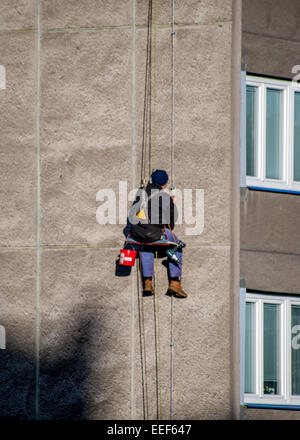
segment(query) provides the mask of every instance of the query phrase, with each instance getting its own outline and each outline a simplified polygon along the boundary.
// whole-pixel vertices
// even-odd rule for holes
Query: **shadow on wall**
[[[61,419],[83,420],[88,418],[87,411],[88,391],[88,363],[92,329],[92,317],[82,318],[76,321],[78,323],[76,329],[72,329],[72,336],[63,337],[59,344],[55,340],[55,346],[59,345],[59,350],[55,350],[54,345],[50,346],[48,351],[44,352],[40,361],[39,392],[39,405],[40,419],[56,420]],[[35,360],[31,358],[22,350],[10,350],[8,340],[7,349],[0,352],[0,419],[31,420],[35,418],[36,378]]]

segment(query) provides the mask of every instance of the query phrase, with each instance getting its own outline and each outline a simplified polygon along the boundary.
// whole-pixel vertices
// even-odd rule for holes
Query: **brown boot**
[[[168,292],[175,295],[177,297],[186,298],[187,296],[187,295],[183,290],[181,286],[181,282],[179,281],[171,280],[169,285]]]
[[[149,295],[154,295],[154,290],[152,282],[152,278],[145,278],[144,281],[144,294]]]

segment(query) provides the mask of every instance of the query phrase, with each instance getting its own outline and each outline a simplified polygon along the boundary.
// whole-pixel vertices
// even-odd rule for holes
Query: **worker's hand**
[[[171,198],[174,204],[178,203],[177,202],[177,199],[175,195],[171,195]]]

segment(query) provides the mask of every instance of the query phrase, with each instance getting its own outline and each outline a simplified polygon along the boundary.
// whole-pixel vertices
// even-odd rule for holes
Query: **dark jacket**
[[[174,229],[175,223],[178,217],[178,213],[177,209],[168,193],[163,190],[158,184],[152,183],[148,183],[146,189],[146,193],[142,194],[141,190],[139,190],[135,201],[132,206],[133,213],[133,217],[135,220],[131,225],[131,234],[132,238],[140,242],[145,243],[149,242],[150,243],[159,240],[163,233],[165,227],[167,228]],[[138,213],[141,209],[144,212],[146,219],[137,219],[135,213]]]

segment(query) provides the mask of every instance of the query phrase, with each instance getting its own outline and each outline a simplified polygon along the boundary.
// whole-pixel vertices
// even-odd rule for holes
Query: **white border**
[[[257,170],[257,177],[246,176],[247,186],[290,191],[300,191],[300,182],[293,182],[294,166],[294,114],[294,92],[300,92],[300,85],[294,82],[285,80],[278,80],[256,76],[247,75],[247,85],[258,87],[258,106],[259,110],[258,121]],[[266,179],[265,174],[266,128],[266,89],[270,87],[279,89],[284,91],[283,106],[283,139],[283,180]]]
[[[275,295],[252,293],[246,293],[246,302],[252,302],[256,304],[255,311],[255,329],[256,333],[255,344],[255,394],[244,393],[244,404],[250,404],[283,405],[300,405],[300,396],[292,396],[291,393],[291,306],[296,305],[300,306],[300,297],[288,297]],[[263,392],[263,304],[265,303],[280,304],[280,395],[264,395]]]

